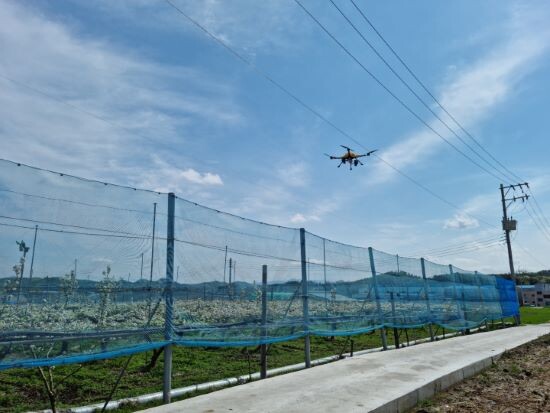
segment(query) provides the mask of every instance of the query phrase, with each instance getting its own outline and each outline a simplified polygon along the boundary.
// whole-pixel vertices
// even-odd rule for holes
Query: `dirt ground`
[[[550,413],[550,334],[535,341],[503,354],[502,358],[494,365],[481,373],[460,383],[428,400],[421,402],[411,413],[461,412],[492,413],[533,412]]]

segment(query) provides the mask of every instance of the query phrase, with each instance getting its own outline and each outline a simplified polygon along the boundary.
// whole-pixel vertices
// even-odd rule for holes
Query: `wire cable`
[[[329,37],[354,61],[381,87],[391,96],[408,112],[443,141],[469,161],[488,174],[494,177],[498,182],[502,179],[476,161],[446,138],[427,122],[398,96],[376,76],[344,45],[298,0],[294,0],[304,11]]]
[[[235,50],[231,46],[215,35],[170,0],[165,0],[166,3],[207,36],[226,50],[237,59],[250,68],[305,109],[339,133],[364,149],[369,150],[365,145],[324,116],[270,76],[268,73],[262,70]],[[444,198],[436,193],[383,158],[379,155],[373,154],[374,156],[397,173],[432,196],[455,209],[464,213],[462,208]],[[465,215],[475,218],[479,221],[495,228],[496,226],[482,219],[467,213]]]
[[[350,0],[354,7],[382,41],[408,72],[432,99],[444,112],[470,139],[507,173],[513,178],[522,181],[519,177],[508,168],[495,157],[451,114],[427,87],[419,78],[409,66],[389,43],[366,15],[356,3],[354,0]]]
[[[500,170],[494,166],[489,162],[467,142],[444,120],[433,110],[430,106],[392,66],[377,49],[363,34],[342,10],[333,0],[329,0],[330,2],[354,30],[369,47],[380,59],[385,65],[399,80],[415,97],[432,115],[444,125],[449,132],[450,132],[473,153],[483,162],[487,163],[491,167],[499,174],[503,173]],[[497,179],[502,179],[493,173],[490,174]],[[504,177],[507,181],[507,176],[503,174]]]

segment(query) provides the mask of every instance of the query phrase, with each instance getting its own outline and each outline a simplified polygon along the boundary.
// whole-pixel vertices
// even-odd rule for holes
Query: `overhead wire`
[[[491,241],[502,238],[502,234],[495,235],[490,236],[468,241],[462,243],[450,244],[446,246],[436,248],[417,252],[410,253],[409,255],[418,256],[428,255],[432,253],[443,252],[451,250],[458,249],[471,245],[474,243],[481,243]]]
[[[385,65],[399,80],[415,97],[432,115],[444,125],[446,129],[450,132],[473,153],[483,162],[487,163],[491,167],[499,174],[503,174],[500,170],[494,166],[489,162],[467,142],[444,120],[432,108],[391,65],[378,50],[363,34],[337,4],[333,0],[329,0],[336,10],[337,10],[360,37],[363,41],[378,57]],[[499,180],[502,178],[491,172],[492,176]],[[506,179],[508,178],[504,175]]]
[[[385,38],[354,0],[349,0],[362,17],[403,66],[407,71],[438,106],[472,141],[509,175],[509,177],[513,177],[522,181],[518,176],[502,163],[475,138],[447,109],[435,96],[414,72],[410,67],[391,45]]]
[[[446,138],[425,120],[399,97],[375,75],[341,42],[337,39],[335,35],[331,32],[298,0],[294,0],[315,23],[357,64],[361,67],[362,70],[366,73],[409,113],[437,136],[465,158],[482,170],[493,177],[500,182],[500,178],[471,157]]]
[[[266,72],[261,69],[251,61],[247,59],[232,47],[214,34],[170,0],[165,0],[166,3],[207,36],[225,49],[236,58],[254,71],[305,109],[339,133],[364,149],[368,150],[365,145],[337,125],[312,107],[277,81]],[[463,212],[463,208],[447,200],[414,178],[404,172],[379,155],[373,154],[374,156],[397,173],[432,196],[455,209]],[[479,221],[491,226],[496,226],[482,219],[468,213],[464,213],[469,216],[475,218]]]
[[[460,130],[502,169],[502,171],[489,162],[475,151],[458,136],[454,130],[452,130],[453,134],[470,149],[494,169],[501,174],[507,179],[512,180],[516,179],[523,183],[523,179],[509,169],[506,165],[501,162],[474,137],[449,111],[435,96],[389,43],[357,4],[354,0],[349,0],[362,17],[399,61],[407,71],[445,114],[458,126]],[[372,44],[365,37],[335,3],[333,0],[329,0],[367,44],[386,65],[401,81],[437,118],[441,120],[425,102],[412,90],[408,84],[393,68]],[[533,210],[533,214],[538,217],[540,215],[539,221],[543,221],[539,229],[544,232],[549,232],[550,224],[538,202],[532,190],[528,187],[529,191],[538,211]],[[451,130],[448,124],[442,121],[449,130]]]

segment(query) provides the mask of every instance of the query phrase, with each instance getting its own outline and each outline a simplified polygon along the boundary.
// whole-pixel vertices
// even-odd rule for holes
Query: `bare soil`
[[[497,363],[481,373],[458,384],[428,400],[423,401],[410,412],[419,413],[456,412],[496,413],[531,412],[550,413],[550,334],[537,340],[505,353]]]

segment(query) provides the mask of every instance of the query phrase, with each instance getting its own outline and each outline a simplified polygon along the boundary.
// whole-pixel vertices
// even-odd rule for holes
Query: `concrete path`
[[[163,406],[146,410],[147,413],[172,413],[271,412],[289,413],[294,412],[401,412],[411,408],[419,401],[491,365],[493,358],[498,358],[504,351],[518,346],[550,332],[550,324],[534,326],[523,326],[453,338],[390,351],[367,354],[293,373],[226,389]]]

